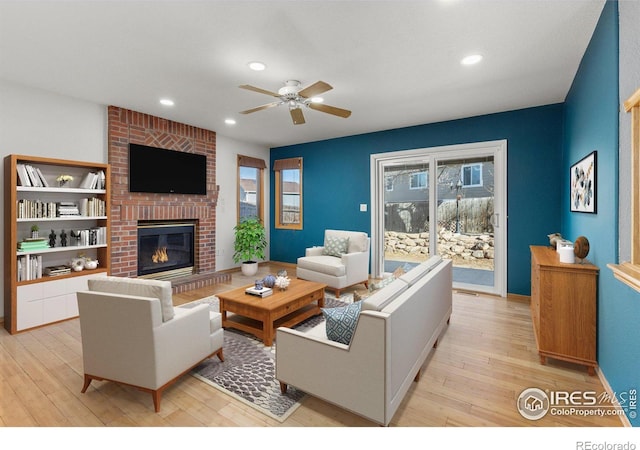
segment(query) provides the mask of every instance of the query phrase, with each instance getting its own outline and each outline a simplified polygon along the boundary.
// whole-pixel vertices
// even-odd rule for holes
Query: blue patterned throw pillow
[[[356,302],[343,307],[331,308],[323,308],[322,312],[326,322],[326,333],[328,338],[333,341],[349,345],[353,335],[361,309],[362,302]]]
[[[340,257],[344,254],[348,252],[348,248],[349,238],[347,237],[342,238],[336,237],[326,237],[324,244],[323,254],[331,256]]]

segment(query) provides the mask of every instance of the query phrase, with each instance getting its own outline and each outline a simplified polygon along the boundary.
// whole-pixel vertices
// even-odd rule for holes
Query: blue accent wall
[[[599,21],[565,102],[565,131],[564,138],[563,171],[566,175],[562,191],[562,235],[573,241],[577,236],[584,235],[589,239],[590,245],[589,259],[600,268],[598,295],[598,362],[613,391],[621,393],[640,388],[640,294],[615,279],[607,264],[618,262],[618,208],[630,205],[618,205],[618,130],[619,126],[618,57],[618,17],[617,2],[608,1],[605,5]],[[593,150],[597,150],[597,214],[571,213],[569,206],[569,167]],[[629,417],[634,426],[640,426],[640,419]]]
[[[507,289],[509,293],[530,295],[530,256],[529,245],[548,245],[547,234],[560,230],[561,221],[559,213],[561,200],[558,194],[562,186],[564,173],[561,169],[562,153],[563,104],[556,104],[476,117],[365,134],[271,149],[271,168],[274,160],[292,157],[303,157],[303,230],[297,231],[276,229],[272,223],[270,233],[270,260],[294,263],[307,247],[322,244],[324,229],[341,229],[365,231],[370,235],[370,154],[484,141],[507,139],[508,195],[508,272]],[[273,175],[271,181],[271,205],[275,205]],[[368,212],[359,212],[360,203],[368,204]]]

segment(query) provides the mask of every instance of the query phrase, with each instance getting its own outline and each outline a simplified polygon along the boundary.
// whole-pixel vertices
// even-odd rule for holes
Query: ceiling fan
[[[322,81],[319,81],[305,88],[301,88],[300,81],[294,80],[288,80],[283,87],[280,88],[277,93],[249,85],[241,85],[240,88],[272,96],[280,100],[240,112],[242,114],[247,114],[282,105],[288,105],[293,122],[296,125],[305,123],[302,107],[303,106],[322,112],[345,118],[351,116],[351,111],[313,101],[313,97],[323,93],[332,89],[332,86]]]

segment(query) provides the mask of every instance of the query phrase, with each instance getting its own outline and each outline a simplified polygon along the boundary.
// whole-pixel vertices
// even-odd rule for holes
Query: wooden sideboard
[[[534,331],[541,363],[546,364],[548,357],[571,362],[587,366],[589,374],[594,375],[597,366],[596,351],[597,289],[598,267],[587,262],[571,264],[560,262],[558,253],[552,247],[531,246],[531,311]]]

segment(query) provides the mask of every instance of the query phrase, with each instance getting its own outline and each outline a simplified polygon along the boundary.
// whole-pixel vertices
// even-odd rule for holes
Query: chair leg
[[[81,393],[85,393],[89,386],[92,380],[92,378],[86,374],[84,376],[84,383]]]
[[[221,347],[216,354],[220,360],[220,361],[224,362],[224,359],[223,350]]]
[[[363,283],[366,289],[370,288],[369,287],[369,283],[370,282],[367,281],[363,282]]]
[[[280,389],[282,394],[286,394],[287,390],[287,384],[282,382],[280,382]]]
[[[335,289],[335,294],[337,300],[340,296],[340,289]]]
[[[155,411],[157,414],[160,410],[160,406],[162,395],[162,391],[160,390],[153,390],[155,391],[151,391]]]

